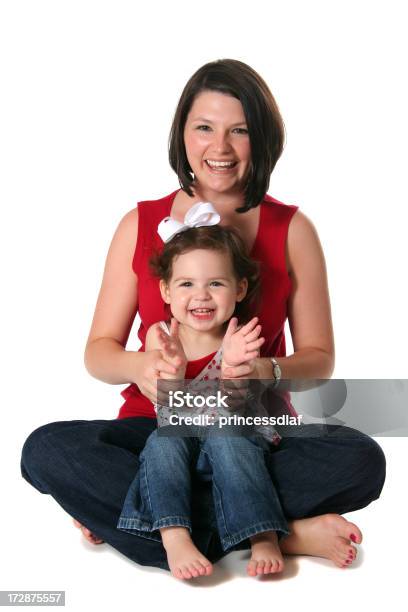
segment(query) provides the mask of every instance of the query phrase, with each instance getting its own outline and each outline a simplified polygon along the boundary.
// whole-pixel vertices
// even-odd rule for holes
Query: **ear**
[[[242,278],[244,279],[239,280],[237,284],[237,291],[236,302],[241,302],[245,297],[247,293],[248,287],[248,282],[246,278]]]
[[[168,286],[166,282],[162,279],[160,279],[159,284],[160,291],[161,295],[162,298],[165,303],[170,304],[170,295]]]

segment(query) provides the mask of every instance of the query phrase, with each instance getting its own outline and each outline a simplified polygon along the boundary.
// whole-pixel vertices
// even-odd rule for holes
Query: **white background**
[[[41,496],[19,476],[19,454],[25,438],[35,428],[47,422],[69,419],[115,418],[122,401],[119,386],[110,386],[91,378],[83,367],[83,353],[110,241],[120,218],[140,200],[162,197],[179,186],[167,160],[167,140],[173,113],[185,82],[203,63],[225,57],[240,59],[257,70],[270,85],[286,124],[287,144],[273,174],[269,193],[283,202],[296,204],[314,221],[326,254],[337,349],[336,378],[407,378],[406,355],[407,340],[405,275],[406,249],[406,148],[407,144],[406,33],[403,1],[269,1],[143,2],[71,0],[0,1],[1,113],[0,117],[2,336],[2,474],[1,533],[3,569],[0,589],[66,589],[69,609],[112,607],[116,599],[124,610],[169,606],[171,596],[179,609],[207,609],[212,603],[246,610],[250,605],[293,606],[309,602],[316,609],[388,603],[388,596],[402,594],[405,525],[399,522],[407,501],[403,461],[406,457],[405,439],[378,439],[388,457],[388,476],[382,497],[366,509],[346,517],[358,523],[366,536],[357,567],[343,571],[322,560],[290,559],[285,577],[261,583],[245,577],[243,553],[225,559],[211,585],[178,583],[165,572],[140,568],[105,545],[98,548],[83,543],[64,511],[49,496]],[[137,347],[133,333],[128,348]]]

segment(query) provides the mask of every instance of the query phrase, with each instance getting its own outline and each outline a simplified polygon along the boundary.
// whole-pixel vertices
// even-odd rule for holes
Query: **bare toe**
[[[198,577],[199,575],[199,570],[193,565],[195,564],[190,564],[188,567],[188,569],[192,577]]]
[[[183,578],[187,579],[191,579],[192,578],[192,574],[190,572],[188,567],[186,566],[182,566],[181,569]]]
[[[172,569],[172,575],[179,579],[183,579],[183,574],[180,567],[176,567]]]
[[[267,560],[265,564],[263,573],[266,574],[268,574],[272,572],[272,564],[270,560]]]
[[[347,548],[343,558],[344,562],[348,565],[351,565],[356,558],[357,552],[357,551],[350,549],[352,548]]]
[[[205,566],[205,571],[206,569],[205,575],[207,575],[207,576],[212,574],[213,568],[212,564],[210,564]]]
[[[361,544],[363,538],[362,533],[355,523],[347,522],[347,527],[349,528],[349,532],[348,537],[351,541],[357,544]]]
[[[343,567],[345,564],[345,558],[339,553],[334,553],[331,559],[336,566],[339,567]]]
[[[247,566],[247,571],[248,575],[252,576],[256,576],[257,574],[257,561],[255,560],[250,560]]]
[[[205,558],[200,558],[198,562],[200,574],[203,575],[209,575],[212,573],[213,567],[211,563]]]
[[[194,563],[194,566],[196,570],[199,574],[200,575],[204,575],[205,573],[205,567],[199,562],[201,561],[198,561]]]
[[[264,573],[265,561],[263,560],[259,560],[261,561],[258,561],[257,569],[256,571],[257,575],[263,574]]]
[[[77,520],[73,518],[73,520],[75,527],[80,528],[83,534],[87,541],[93,544],[101,544],[105,542],[100,538],[94,534]]]

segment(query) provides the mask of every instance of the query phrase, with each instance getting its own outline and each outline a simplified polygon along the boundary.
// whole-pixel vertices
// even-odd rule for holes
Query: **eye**
[[[233,130],[241,134],[248,134],[248,130],[245,128],[235,128],[235,130]]]
[[[211,126],[206,125],[200,125],[195,129],[203,131],[207,131],[212,128],[209,127]]]
[[[212,281],[210,284],[210,285],[218,287],[220,286],[224,286],[222,282],[218,281]]]
[[[181,285],[178,286],[184,287],[188,287],[192,286],[192,283],[189,281],[185,281],[179,284]]]

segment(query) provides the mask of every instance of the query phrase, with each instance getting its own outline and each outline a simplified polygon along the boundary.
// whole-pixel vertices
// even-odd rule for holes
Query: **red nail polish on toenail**
[[[354,542],[358,541],[357,540],[357,536],[355,534],[351,534],[350,537],[350,539]]]

